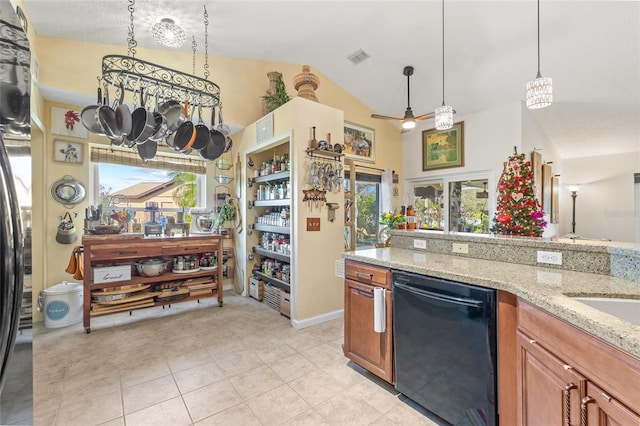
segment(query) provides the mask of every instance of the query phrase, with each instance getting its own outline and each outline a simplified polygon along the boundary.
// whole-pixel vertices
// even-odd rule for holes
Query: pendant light
[[[441,106],[435,109],[435,127],[439,130],[446,130],[453,127],[453,117],[454,111],[452,107],[445,104],[444,96],[445,86],[444,80],[445,70],[444,60],[445,56],[444,41],[444,0],[442,0],[442,89],[443,93]]]
[[[552,104],[553,98],[552,78],[548,77],[542,77],[540,70],[540,0],[537,0],[537,42],[538,54],[537,58],[538,64],[538,69],[536,78],[527,83],[526,104],[529,109],[537,109],[546,107]]]
[[[186,36],[184,30],[174,23],[176,22],[169,18],[164,18],[152,26],[152,35],[155,41],[167,47],[172,47],[176,48],[180,47],[184,44]]]

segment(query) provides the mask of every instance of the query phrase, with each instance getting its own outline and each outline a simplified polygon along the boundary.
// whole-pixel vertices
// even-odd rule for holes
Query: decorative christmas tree
[[[503,235],[539,237],[543,234],[543,229],[547,224],[543,219],[544,213],[539,202],[536,198],[533,184],[534,178],[530,160],[525,162],[525,154],[517,154],[517,147],[514,147],[514,154],[509,157],[499,181],[496,214],[493,220],[492,232]]]

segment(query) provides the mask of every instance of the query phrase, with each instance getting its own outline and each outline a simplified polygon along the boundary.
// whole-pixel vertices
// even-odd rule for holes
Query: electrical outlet
[[[470,253],[469,252],[469,248],[468,244],[457,243],[453,243],[452,248],[453,253],[466,254]]]
[[[562,265],[562,253],[560,252],[541,251],[537,251],[537,262],[542,263],[558,265]]]
[[[426,240],[422,239],[415,239],[414,238],[413,243],[414,248],[425,249],[427,248]]]

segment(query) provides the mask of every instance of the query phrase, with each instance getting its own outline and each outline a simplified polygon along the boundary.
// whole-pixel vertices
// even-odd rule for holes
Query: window
[[[156,155],[153,160],[143,162],[134,151],[128,151],[99,147],[91,147],[91,156],[93,179],[92,203],[103,205],[103,221],[107,221],[113,210],[127,209],[135,213],[135,219],[141,223],[161,220],[159,216],[174,216],[176,212],[187,211],[192,207],[205,205],[205,163],[199,159],[161,154]],[[151,213],[148,208],[149,203],[154,203],[159,208]],[[188,222],[189,217],[184,215]]]
[[[456,232],[481,233],[485,234],[489,233],[489,226],[487,180],[474,180],[451,182],[449,184],[449,230]]]
[[[380,187],[381,177],[378,175],[367,174],[357,172],[356,176],[355,189],[354,193],[355,197],[356,213],[355,227],[356,233],[356,249],[373,248],[378,241],[380,209]],[[349,180],[349,172],[346,172],[345,183],[348,190]]]
[[[413,189],[414,195],[414,206],[416,213],[417,229],[488,234],[490,226],[490,219],[495,201],[495,194],[489,193],[488,188],[491,181],[488,173],[478,173],[468,176],[462,176],[458,175],[441,179],[414,183]]]

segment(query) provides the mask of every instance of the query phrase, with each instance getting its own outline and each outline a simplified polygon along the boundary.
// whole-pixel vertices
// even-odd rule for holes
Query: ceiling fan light
[[[176,48],[180,47],[184,44],[186,36],[184,31],[169,18],[164,18],[152,26],[152,34],[155,41],[167,47],[172,47]]]
[[[532,80],[527,83],[526,102],[527,108],[532,109],[537,109],[549,106],[553,100],[553,95],[552,78],[548,77],[541,77],[539,74],[538,77]]]
[[[415,128],[416,125],[415,120],[414,118],[403,119],[402,128],[405,129],[411,129]]]
[[[435,126],[437,130],[447,130],[453,128],[453,109],[451,106],[443,105],[442,106],[435,108]]]

